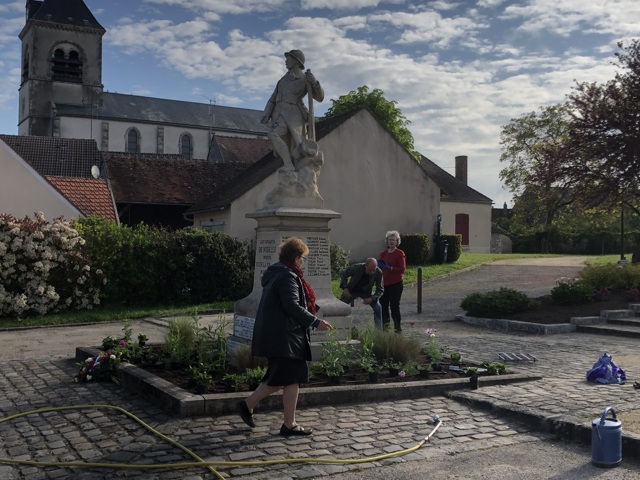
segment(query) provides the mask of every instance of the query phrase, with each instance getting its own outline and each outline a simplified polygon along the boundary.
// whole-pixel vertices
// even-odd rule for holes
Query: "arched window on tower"
[[[23,61],[21,82],[23,83],[27,81],[29,77],[29,55],[25,54]]]
[[[138,131],[134,128],[130,128],[127,134],[126,146],[125,151],[129,153],[140,153],[140,135]]]
[[[78,51],[72,50],[66,56],[63,49],[59,48],[54,51],[52,62],[52,79],[57,80],[73,82],[82,82],[82,64]]]
[[[180,152],[183,157],[187,159],[192,159],[192,140],[191,135],[187,133],[183,133],[180,140]]]

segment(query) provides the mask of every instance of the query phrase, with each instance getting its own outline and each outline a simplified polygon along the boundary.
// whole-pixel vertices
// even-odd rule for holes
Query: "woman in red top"
[[[382,307],[383,323],[386,326],[389,322],[389,307],[391,311],[391,317],[393,320],[396,333],[401,333],[401,325],[400,302],[403,290],[403,280],[406,267],[406,258],[405,254],[401,249],[397,248],[401,242],[400,235],[398,231],[393,230],[386,233],[386,241],[387,249],[380,253],[378,264],[383,273],[384,294],[380,297],[380,302]]]

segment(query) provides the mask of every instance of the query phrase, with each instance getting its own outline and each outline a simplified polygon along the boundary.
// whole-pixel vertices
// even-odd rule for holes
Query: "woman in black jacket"
[[[268,369],[260,385],[247,399],[238,402],[237,407],[244,422],[251,427],[255,427],[252,413],[255,406],[264,398],[282,389],[283,393],[284,419],[280,432],[284,436],[297,435],[310,435],[312,431],[297,424],[295,417],[300,383],[306,383],[308,379],[307,361],[311,361],[310,327],[322,331],[332,329],[331,324],[316,317],[315,291],[304,278],[301,268],[309,252],[307,245],[300,238],[290,237],[280,247],[279,262],[270,266],[264,273],[261,281],[263,290],[255,321],[252,342],[252,355],[268,358]]]

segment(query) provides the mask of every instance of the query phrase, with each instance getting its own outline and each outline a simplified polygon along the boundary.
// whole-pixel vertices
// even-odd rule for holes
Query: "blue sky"
[[[506,165],[499,162],[501,127],[520,115],[563,101],[577,81],[604,82],[613,78],[616,43],[639,36],[640,4],[637,0],[481,0],[439,1],[417,0],[84,0],[106,31],[103,46],[103,84],[108,91],[250,108],[262,110],[276,82],[285,71],[283,52],[296,48],[304,51],[309,67],[325,88],[325,102],[314,105],[317,117],[323,114],[333,100],[363,85],[383,90],[388,100],[395,100],[411,124],[416,149],[453,175],[455,155],[469,156],[469,185],[493,200],[498,208],[506,201],[511,207],[511,194],[503,188],[497,174]],[[25,24],[24,0],[0,0],[0,133],[16,134],[20,64],[19,32]]]

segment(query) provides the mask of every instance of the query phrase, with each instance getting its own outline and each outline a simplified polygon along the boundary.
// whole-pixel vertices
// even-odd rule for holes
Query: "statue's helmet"
[[[301,65],[302,69],[303,67],[304,69],[305,57],[302,51],[298,50],[291,50],[291,51],[284,53],[285,57],[290,56],[297,60]]]

